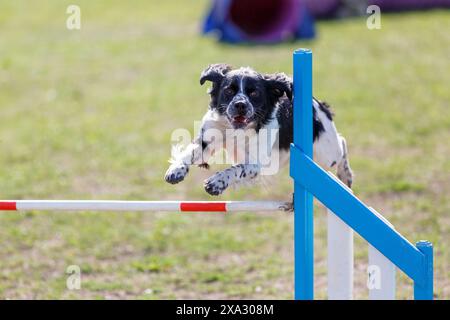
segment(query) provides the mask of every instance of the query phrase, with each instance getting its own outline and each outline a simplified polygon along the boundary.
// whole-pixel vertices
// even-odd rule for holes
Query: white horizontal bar
[[[0,202],[0,210],[15,210],[19,211],[34,210],[39,210],[50,211],[54,210],[63,211],[228,211],[273,211],[282,210],[287,202],[273,201],[122,201],[100,200],[5,200]]]
[[[272,201],[230,201],[226,203],[227,211],[277,211],[279,210],[283,211],[287,204],[286,202]]]
[[[163,211],[179,211],[179,203],[170,201],[164,202],[142,201],[113,201],[79,200],[22,200],[16,202],[17,210],[21,211],[26,210],[52,210],[89,211],[150,211],[154,210]]]

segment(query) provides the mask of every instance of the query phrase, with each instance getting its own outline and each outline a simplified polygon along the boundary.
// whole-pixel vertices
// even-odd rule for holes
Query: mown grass
[[[436,296],[441,299],[450,297],[449,265],[450,155],[449,73],[450,39],[448,32],[449,12],[443,11],[382,16],[382,30],[368,31],[363,18],[318,23],[319,37],[314,42],[297,42],[274,46],[227,46],[199,36],[199,22],[208,1],[131,1],[77,1],[82,11],[82,30],[70,31],[65,28],[66,7],[73,2],[53,0],[44,2],[11,1],[0,4],[0,145],[0,190],[4,199],[58,198],[79,199],[211,199],[202,188],[202,181],[210,172],[193,169],[187,182],[176,186],[167,185],[162,179],[170,152],[170,136],[175,127],[193,129],[193,122],[200,119],[207,105],[206,89],[198,85],[199,72],[209,63],[226,62],[236,65],[250,65],[264,72],[291,71],[291,51],[298,47],[311,47],[314,51],[314,75],[315,95],[334,105],[337,127],[348,139],[353,169],[356,174],[355,193],[390,219],[399,231],[412,241],[427,239],[434,242],[436,250]],[[292,298],[292,216],[288,214],[184,215],[156,213],[31,213],[2,213],[0,220],[0,298],[87,299],[122,298],[155,299],[192,298]],[[285,169],[275,184],[233,190],[219,199],[289,199],[292,187]],[[326,298],[326,217],[320,208],[316,213],[316,290],[318,298]],[[357,275],[356,297],[366,298],[365,277],[367,245],[356,236]],[[65,269],[72,264],[80,266],[82,273],[82,290],[67,290]],[[411,282],[399,273],[398,298],[411,298]]]

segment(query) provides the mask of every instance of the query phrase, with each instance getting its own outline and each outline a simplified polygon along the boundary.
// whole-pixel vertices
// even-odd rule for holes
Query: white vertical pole
[[[396,269],[395,265],[376,249],[371,245],[369,243],[369,259],[368,276],[369,300],[395,300],[396,282]],[[375,210],[372,208],[368,208],[374,213],[387,223],[390,227],[394,229],[393,225],[385,218]]]
[[[353,299],[353,267],[354,263],[353,246],[353,230],[348,226],[330,210],[327,208],[328,232],[328,299],[333,300],[349,300]]]

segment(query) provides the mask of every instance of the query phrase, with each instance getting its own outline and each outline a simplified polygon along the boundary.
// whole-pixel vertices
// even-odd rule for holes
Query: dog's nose
[[[246,112],[246,104],[242,102],[239,102],[235,104],[235,108],[238,113],[241,114],[245,114]]]

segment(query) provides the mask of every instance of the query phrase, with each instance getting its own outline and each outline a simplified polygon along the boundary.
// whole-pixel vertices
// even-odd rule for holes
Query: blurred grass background
[[[236,66],[249,65],[263,72],[291,71],[291,52],[298,47],[311,47],[314,52],[314,75],[315,95],[329,102],[334,108],[338,128],[347,139],[353,168],[356,174],[355,193],[382,213],[411,241],[426,239],[435,243],[436,296],[440,299],[450,298],[449,237],[450,217],[450,124],[449,101],[450,14],[447,10],[382,16],[382,30],[368,31],[364,18],[318,23],[318,40],[271,46],[231,46],[218,44],[212,39],[199,36],[199,25],[208,1],[75,1],[81,7],[82,27],[79,31],[66,30],[66,7],[74,1],[19,1],[2,1],[0,8],[0,188],[2,199],[212,199],[202,189],[202,181],[211,173],[194,169],[186,182],[174,187],[162,181],[170,151],[170,135],[175,128],[193,129],[193,121],[200,120],[207,107],[208,97],[198,82],[200,71],[210,63],[227,62]],[[262,298],[289,299],[293,298],[292,216],[288,214],[238,214],[222,215],[143,213],[4,213],[0,216],[0,297],[15,299],[87,299]],[[232,190],[218,199],[290,199],[292,190],[289,174],[286,169],[275,184]],[[316,297],[326,298],[326,215],[321,207],[315,214],[316,252]],[[356,298],[366,298],[367,244],[356,235]],[[82,290],[67,290],[65,269],[72,263],[82,268]],[[398,299],[412,298],[412,283],[399,271]]]

